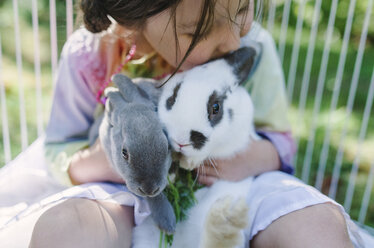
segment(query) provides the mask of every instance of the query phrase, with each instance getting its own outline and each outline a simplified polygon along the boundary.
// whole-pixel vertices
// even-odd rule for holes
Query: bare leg
[[[345,220],[337,207],[329,203],[325,203],[312,206],[293,212],[282,217],[273,222],[270,226],[256,235],[251,242],[251,247],[285,247],[289,248],[298,247],[308,248],[311,247],[315,248],[322,247],[336,247],[338,248],[353,247],[348,235]]]
[[[46,211],[38,220],[34,228],[30,244],[31,248],[35,247],[39,248],[50,247],[76,247],[83,248],[88,247],[92,248],[97,247],[131,247],[132,228],[134,224],[133,215],[133,207],[127,207],[112,203],[107,203],[98,201],[94,201],[86,199],[70,199]]]

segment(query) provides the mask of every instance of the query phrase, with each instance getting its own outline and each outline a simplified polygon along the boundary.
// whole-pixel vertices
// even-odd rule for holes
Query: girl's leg
[[[295,211],[281,217],[275,221],[264,230],[258,233],[251,241],[251,247],[288,247],[286,248],[301,247],[306,248],[311,247],[315,248],[322,247],[337,247],[341,248],[348,247],[353,247],[348,234],[345,219],[337,207],[329,203],[319,204]]]
[[[92,248],[97,247],[130,247],[131,244],[132,230],[134,224],[133,207],[123,206],[117,204],[78,198],[66,200],[66,201],[46,211],[38,220],[34,228],[30,244],[31,248],[35,247],[39,248],[48,247],[76,247],[83,248],[88,247]]]

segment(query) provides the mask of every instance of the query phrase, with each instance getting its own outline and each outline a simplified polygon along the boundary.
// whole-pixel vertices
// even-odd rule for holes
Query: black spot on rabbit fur
[[[190,135],[190,140],[192,144],[192,146],[196,149],[201,149],[204,145],[207,140],[207,139],[202,133],[197,131],[191,130]]]
[[[233,119],[233,109],[230,108],[228,111],[230,121],[234,120]]]
[[[179,90],[181,86],[181,82],[177,84],[173,91],[173,95],[168,98],[166,102],[166,108],[167,110],[171,110],[171,109],[175,103],[178,93]]]
[[[224,58],[230,66],[231,65],[234,69],[234,73],[237,75],[239,84],[241,84],[245,82],[252,73],[252,71],[254,68],[256,54],[256,50],[250,47],[243,47],[234,52],[224,56]]]

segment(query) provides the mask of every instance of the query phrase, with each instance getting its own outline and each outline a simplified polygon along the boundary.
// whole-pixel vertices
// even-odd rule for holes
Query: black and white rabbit
[[[257,139],[253,123],[253,116],[254,112],[252,100],[246,89],[239,86],[246,81],[256,63],[256,50],[249,47],[243,47],[235,52],[185,72],[176,75],[165,85],[159,101],[158,111],[161,121],[165,126],[173,149],[183,155],[184,160],[181,166],[187,169],[193,169],[197,167],[208,158],[227,158],[234,155],[247,147],[252,139]]]
[[[159,116],[167,131],[169,140],[174,150],[182,154],[181,166],[190,170],[199,167],[205,159],[228,158],[245,149],[252,140],[259,139],[254,130],[253,117],[253,105],[247,90],[240,86],[245,83],[256,66],[260,53],[256,49],[249,47],[244,47],[222,58],[214,60],[185,72],[177,74],[166,83],[162,92],[158,106]],[[198,203],[189,210],[188,219],[177,224],[172,247],[202,247],[206,248],[215,247],[242,247],[246,244],[244,236],[250,225],[247,203],[252,177],[239,182],[231,182],[220,180],[211,186],[198,190],[195,195]],[[150,217],[144,222],[135,228],[133,239],[133,248],[157,247],[160,234]]]

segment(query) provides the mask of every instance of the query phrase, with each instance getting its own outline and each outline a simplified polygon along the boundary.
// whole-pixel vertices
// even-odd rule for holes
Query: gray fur
[[[99,116],[95,119],[95,120],[93,124],[90,128],[88,133],[88,137],[89,145],[92,146],[93,146],[98,137],[99,133],[99,129],[104,116],[103,114]]]
[[[127,77],[118,73],[112,79],[118,88],[111,87],[105,90],[105,94],[107,98],[104,115],[99,130],[99,136],[104,150],[113,167],[125,181],[128,189],[132,192],[140,196],[146,197],[150,207],[154,221],[158,224],[159,228],[169,233],[173,233],[176,225],[176,218],[172,207],[162,192],[167,184],[167,177],[169,169],[171,165],[171,153],[166,135],[160,122],[156,110],[159,93],[152,82],[144,80],[138,81],[136,84]],[[125,159],[122,153],[123,149],[126,149],[128,156],[128,160]]]

